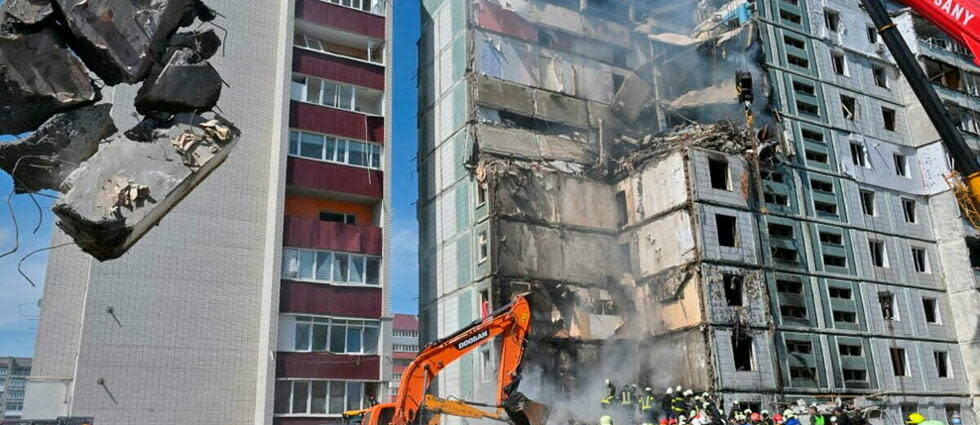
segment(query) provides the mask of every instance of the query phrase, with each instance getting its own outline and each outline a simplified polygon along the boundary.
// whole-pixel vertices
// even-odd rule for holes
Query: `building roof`
[[[394,314],[393,325],[393,329],[399,330],[403,330],[418,331],[419,328],[418,317],[417,315],[403,314]]]

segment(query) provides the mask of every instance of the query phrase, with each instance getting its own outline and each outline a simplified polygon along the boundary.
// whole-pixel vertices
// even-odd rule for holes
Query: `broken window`
[[[850,151],[852,159],[853,164],[862,167],[869,168],[869,160],[868,162],[867,152],[863,143],[855,142],[850,142]]]
[[[623,85],[625,80],[624,76],[621,75],[616,73],[613,73],[612,75],[613,93],[618,93],[620,89]]]
[[[738,247],[737,217],[719,214],[715,214],[716,228],[718,239],[718,245],[726,247]]]
[[[860,382],[867,381],[867,371],[862,369],[855,369],[843,368],[842,371],[842,376],[844,381],[858,381]]]
[[[847,65],[845,57],[843,53],[837,52],[832,52],[831,54],[833,69],[836,75],[847,75]]]
[[[805,156],[808,161],[811,161],[826,164],[828,161],[828,157],[827,153],[810,150],[809,149],[805,151]]]
[[[925,317],[926,322],[930,324],[936,324],[940,323],[938,307],[938,301],[934,298],[927,298],[923,297],[922,300],[923,309]]]
[[[915,200],[906,198],[901,199],[905,220],[908,223],[917,223],[916,210],[916,204]]]
[[[743,276],[735,274],[723,274],[723,283],[726,301],[728,306],[743,306],[743,301],[742,296]]]
[[[602,315],[617,315],[618,311],[613,301],[611,300],[595,300],[592,305],[592,309],[591,310],[593,314]]]
[[[850,300],[852,297],[852,290],[848,288],[844,288],[832,286],[828,287],[828,293],[831,298]]]
[[[821,243],[835,245],[839,246],[843,245],[842,240],[842,235],[841,233],[821,231],[819,232],[819,236]]]
[[[869,239],[869,248],[872,265],[876,267],[888,267],[888,262],[886,249],[883,241]]]
[[[711,182],[712,189],[728,190],[732,190],[730,183],[729,172],[729,164],[726,158],[714,156],[710,156],[708,160],[709,175]]]
[[[832,314],[834,322],[836,322],[852,324],[856,323],[856,313],[847,311],[834,310]]]
[[[770,170],[766,170],[762,172],[762,179],[776,183],[782,183],[785,181],[783,173],[778,171]]]
[[[384,41],[375,39],[360,37],[340,37],[334,36],[327,38],[318,37],[308,34],[297,32],[294,38],[294,46],[332,55],[336,55],[377,64],[384,64]]]
[[[865,190],[861,189],[859,191],[862,209],[864,214],[870,216],[874,216],[876,212],[875,207],[875,195],[873,191]]]
[[[770,237],[777,238],[792,239],[794,235],[794,230],[792,226],[783,224],[775,223],[768,223],[768,229]]]
[[[787,352],[795,354],[811,354],[813,351],[813,347],[812,342],[808,341],[795,340],[791,340],[787,339],[785,342],[787,350]]]
[[[882,107],[881,109],[883,121],[884,129],[890,131],[895,131],[896,127],[896,111],[893,109]]]
[[[888,88],[888,85],[886,69],[884,66],[876,65],[872,65],[873,78],[875,82],[876,86],[883,88]]]
[[[783,305],[779,307],[781,316],[785,319],[806,319],[807,311],[805,307],[799,306]]]
[[[321,211],[318,218],[322,221],[334,222],[350,224],[355,224],[356,218],[353,214],[349,214],[326,211]]]
[[[950,370],[949,363],[948,352],[944,351],[933,351],[937,374],[938,378],[946,378],[950,377],[949,370]]]
[[[820,201],[814,201],[814,209],[818,212],[823,213],[828,215],[837,216],[837,204]]]
[[[895,300],[894,295],[889,292],[878,292],[878,299],[881,310],[882,318],[885,320],[897,320]]]
[[[487,231],[481,231],[478,235],[477,241],[478,245],[479,261],[481,263],[487,260],[489,252]]]
[[[872,26],[867,26],[866,31],[867,38],[870,44],[875,45],[878,41],[878,36],[876,28]]]
[[[481,206],[485,204],[487,200],[487,189],[485,183],[477,183],[477,206]]]
[[[960,91],[963,84],[961,69],[925,57],[921,59],[928,79],[933,82],[938,83],[947,88]]]
[[[846,257],[841,256],[837,255],[827,254],[823,254],[823,261],[825,266],[839,267],[843,268],[847,267]]]
[[[840,343],[839,346],[839,354],[842,356],[850,356],[859,357],[863,356],[863,347],[860,345],[856,345]]]
[[[832,194],[834,193],[834,187],[833,183],[823,180],[812,178],[810,184],[813,190],[825,193]]]
[[[734,364],[737,371],[751,371],[754,369],[753,350],[753,340],[751,336],[733,333],[731,340]]]
[[[928,261],[925,249],[921,248],[912,247],[911,252],[915,271],[921,273],[927,273],[929,269]]]
[[[615,195],[616,208],[617,212],[617,225],[620,227],[625,226],[629,222],[628,212],[627,199],[625,191],[618,191]]]
[[[802,282],[791,280],[780,279],[776,281],[777,292],[781,293],[794,294],[801,294],[803,289]]]
[[[905,155],[897,154],[893,154],[893,161],[896,175],[901,176],[908,176],[909,172],[908,167],[907,157]]]
[[[859,117],[856,100],[854,97],[846,96],[841,94],[840,99],[842,111],[842,114],[845,120],[852,121],[858,121]]]
[[[785,195],[773,193],[769,191],[764,191],[764,200],[766,203],[778,205],[783,206],[789,206],[789,198]]]
[[[899,377],[904,377],[909,376],[905,349],[896,347],[892,347],[888,350],[890,351],[891,362],[894,376]]]
[[[794,249],[785,248],[781,247],[771,247],[771,254],[774,260],[793,263],[797,263],[798,261],[797,251]]]
[[[805,47],[805,42],[801,39],[787,35],[784,35],[784,41],[787,45],[801,50],[805,50],[806,46]]]
[[[968,249],[970,258],[970,263],[972,268],[976,269],[980,268],[980,239],[973,237],[965,237],[964,240]]]
[[[824,9],[824,16],[825,24],[828,30],[832,32],[839,32],[840,28],[840,16],[839,12],[830,10],[828,9]]]

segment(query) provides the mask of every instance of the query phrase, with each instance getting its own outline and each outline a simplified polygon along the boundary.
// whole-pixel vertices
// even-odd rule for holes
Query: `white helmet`
[[[653,391],[651,387],[646,387],[644,390],[649,393],[652,393]]]
[[[683,390],[681,386],[676,386],[675,389],[675,391],[679,393]]]
[[[693,390],[688,389],[683,392],[683,395],[686,397],[692,396],[694,394]]]
[[[666,390],[666,394],[669,395],[673,394],[673,388],[668,387]]]
[[[610,385],[611,384],[611,380],[607,378],[606,380],[605,378],[605,383],[606,385]]]

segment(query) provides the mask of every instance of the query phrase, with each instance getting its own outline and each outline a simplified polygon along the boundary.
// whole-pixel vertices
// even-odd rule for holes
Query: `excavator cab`
[[[385,403],[376,405],[366,409],[347,411],[342,414],[342,425],[390,425],[394,414],[395,407],[394,403]]]

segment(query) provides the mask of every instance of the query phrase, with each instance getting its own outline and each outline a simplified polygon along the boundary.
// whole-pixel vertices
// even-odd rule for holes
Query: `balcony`
[[[356,318],[367,318],[376,319],[381,317],[382,299],[382,292],[380,287],[358,286],[339,286],[308,282],[301,282],[289,280],[283,280],[280,287],[280,312],[342,316]]]
[[[343,355],[324,352],[301,353],[283,352],[276,352],[276,377],[297,377],[313,379],[378,380],[380,375],[380,357],[375,355],[366,356],[362,355]]]
[[[376,170],[296,157],[289,157],[287,161],[287,170],[286,183],[290,189],[314,196],[327,196],[358,201],[377,201],[383,198],[383,172]]]
[[[322,78],[330,80],[378,90],[384,90],[385,71],[383,66],[337,56],[329,55],[301,48],[294,47],[292,68],[293,72]]]
[[[360,113],[295,101],[290,102],[290,127],[295,129],[304,130],[353,139],[378,143],[383,143],[385,138],[384,129],[384,118],[379,116],[371,116]]]
[[[332,4],[319,0],[297,0],[296,5],[296,18],[320,25],[335,28],[348,32],[359,34],[369,37],[379,39],[385,39],[385,20],[382,16],[360,11],[350,8]]]
[[[286,216],[284,222],[283,245],[291,247],[359,253],[378,256],[382,254],[382,228],[375,226],[367,226],[318,220],[309,218],[292,217]]]
[[[980,68],[973,63],[972,58],[968,50],[949,40],[934,38],[928,39],[918,39],[919,53],[943,62],[960,67],[967,71],[975,73],[980,73]]]

